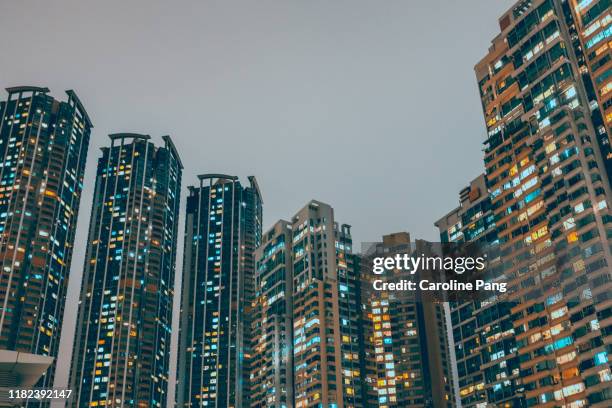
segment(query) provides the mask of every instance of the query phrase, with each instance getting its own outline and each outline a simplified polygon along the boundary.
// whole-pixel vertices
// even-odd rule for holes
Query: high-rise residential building
[[[253,341],[250,383],[251,387],[251,408],[273,408],[293,407],[293,336],[292,293],[293,271],[292,244],[292,224],[281,219],[267,232],[263,236],[261,245],[256,252],[256,298],[253,308],[253,321],[252,325]]]
[[[592,10],[593,21],[585,17],[588,13],[579,11],[583,22],[576,25],[574,12],[569,7],[577,2],[557,0],[519,1],[500,18],[500,33],[493,41],[488,53],[475,67],[488,134],[485,146],[486,175],[499,243],[500,262],[509,285],[509,298],[517,303],[511,310],[520,371],[521,389],[527,406],[554,407],[610,406],[612,398],[610,358],[612,300],[611,265],[611,188],[606,169],[608,136],[595,117],[603,107],[594,101],[589,92],[592,77],[598,78],[598,71],[591,72],[596,61],[587,54],[588,64],[584,63],[584,52],[593,53],[609,42],[610,28],[605,19],[610,10]],[[603,23],[607,26],[596,39],[591,38],[582,46],[572,30],[588,31]],[[591,9],[590,2],[598,9],[610,3],[582,1],[578,5],[582,11]],[[502,381],[499,385],[502,393],[507,385]]]
[[[293,322],[294,396],[296,408],[315,407],[344,407],[342,353],[338,286],[338,275],[334,215],[332,207],[324,203],[312,200],[292,218],[293,303]]]
[[[110,135],[111,145],[103,148],[98,163],[75,337],[70,383],[74,393],[72,404],[76,407],[110,406],[168,407],[167,396],[176,250],[182,169],[181,160],[169,136],[164,136],[164,147],[155,146],[147,135],[121,133]]]
[[[352,240],[349,225],[335,223],[332,206],[312,200],[289,221],[280,220],[264,235],[261,247],[256,252],[256,299],[253,309],[253,343],[251,373],[251,407],[364,407],[363,364],[363,337],[361,327],[359,257],[352,253]]]
[[[480,407],[488,403],[497,406],[521,407],[525,404],[519,379],[520,369],[511,310],[517,303],[506,298],[500,301],[496,296],[485,299],[467,299],[463,301],[453,301],[445,304],[450,347],[456,398],[463,408]],[[441,243],[476,243],[481,246],[482,252],[488,254],[490,271],[500,270],[499,259],[495,251],[498,240],[494,216],[484,174],[479,176],[460,192],[460,205],[434,224],[440,229]],[[505,277],[490,273],[486,278],[492,281],[504,281]]]
[[[177,389],[176,398],[178,407],[193,406],[246,407],[250,406],[250,365],[253,337],[251,327],[253,315],[251,308],[255,298],[255,263],[254,254],[261,241],[262,207],[262,197],[255,178],[249,177],[250,186],[243,186],[237,177],[220,174],[199,175],[199,186],[191,187],[187,203],[183,278],[178,356]]]
[[[374,275],[371,270],[363,270],[362,299],[364,318],[366,378],[367,386],[367,406],[383,408],[416,407],[455,407],[453,392],[449,349],[446,328],[443,304],[429,300],[420,300],[414,291],[376,291],[373,286],[374,280],[398,281],[411,279],[410,272],[394,270],[384,275]],[[376,243],[361,256],[364,267],[370,267],[372,257],[386,257],[398,254],[419,255],[429,253],[423,240],[412,244],[409,233],[402,232],[384,236],[382,242]]]
[[[353,244],[350,225],[334,223],[338,290],[339,311],[341,342],[342,380],[344,408],[358,408],[365,407],[367,399],[365,380],[365,349],[361,300],[361,259],[359,255],[353,253]]]
[[[0,103],[0,221],[0,349],[57,357],[78,213],[87,153],[92,125],[85,109],[73,91],[67,91],[67,101],[58,101],[49,95],[49,88],[25,87],[7,88],[8,98]],[[55,361],[37,384],[42,387],[49,387],[53,384]]]

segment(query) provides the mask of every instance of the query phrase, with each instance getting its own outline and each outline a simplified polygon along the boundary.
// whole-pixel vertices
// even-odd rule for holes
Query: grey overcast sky
[[[73,332],[76,298],[80,282],[98,148],[108,144],[107,134],[122,131],[148,133],[160,144],[162,134],[171,134],[184,163],[184,186],[195,183],[198,173],[221,172],[241,176],[256,175],[263,193],[265,229],[278,219],[290,217],[312,197],[333,205],[337,221],[351,224],[356,242],[377,240],[382,234],[405,230],[420,238],[437,239],[433,222],[458,204],[458,191],[483,170],[481,144],[486,135],[472,66],[485,54],[498,29],[497,18],[513,4],[511,0],[427,0],[191,1],[16,1],[0,0],[0,88],[21,85],[48,86],[55,97],[64,98],[63,90],[75,89],[94,122],[78,227],[57,380],[60,385],[65,381]],[[176,268],[180,275],[181,253]]]

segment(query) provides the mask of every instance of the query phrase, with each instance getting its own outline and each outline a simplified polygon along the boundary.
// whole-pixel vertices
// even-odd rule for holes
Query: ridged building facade
[[[57,357],[66,299],[67,286],[74,245],[76,226],[92,123],[75,92],[67,91],[67,101],[59,101],[50,96],[47,88],[23,86],[6,89],[9,97],[0,104],[0,349]],[[41,387],[50,387],[53,383],[56,360],[37,384]]]
[[[98,163],[75,335],[70,381],[74,394],[70,403],[75,407],[127,407],[166,407],[170,360],[170,341],[172,329],[172,307],[174,296],[175,266],[182,170],[182,164],[170,137],[164,136],[164,147],[155,146],[148,135],[128,133],[110,134],[111,147],[104,147]]]
[[[221,174],[207,174],[199,176],[199,185],[191,187],[187,203],[182,295],[179,339],[176,400],[178,407],[201,406],[234,407],[246,407],[251,405],[250,380],[251,351],[253,344],[251,326],[253,315],[251,308],[255,297],[255,249],[260,245],[263,201],[255,177],[249,177],[249,185],[243,186],[237,177]]]

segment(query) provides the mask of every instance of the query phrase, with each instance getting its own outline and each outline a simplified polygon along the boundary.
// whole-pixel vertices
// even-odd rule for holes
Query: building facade
[[[59,101],[50,96],[48,88],[26,87],[7,88],[8,98],[0,103],[0,208],[0,349],[57,357],[77,221],[87,154],[92,124],[83,106],[74,91],[67,91],[67,101]],[[53,382],[55,365],[55,360],[36,385],[49,388]]]
[[[335,223],[332,206],[312,200],[289,221],[279,220],[264,236],[262,245],[256,252],[257,267],[256,282],[257,297],[254,305],[252,367],[251,365],[252,407],[364,407],[363,337],[361,327],[359,257],[352,253],[352,240],[349,225]]]
[[[500,18],[500,33],[493,41],[488,53],[475,67],[488,134],[485,146],[486,175],[499,243],[500,261],[509,284],[510,299],[517,302],[511,311],[519,364],[520,387],[526,406],[557,407],[610,406],[612,395],[609,355],[612,305],[610,275],[612,260],[610,241],[612,234],[610,209],[611,197],[606,150],[609,146],[609,136],[597,117],[603,107],[589,89],[593,87],[592,78],[599,78],[599,71],[591,72],[595,60],[589,56],[609,43],[609,2],[539,0],[518,2]],[[597,23],[606,26],[596,40],[585,35],[585,31],[596,30]],[[575,21],[576,6],[582,19],[578,25]],[[506,383],[502,381],[500,392],[505,392]]]
[[[261,245],[256,251],[256,297],[253,308],[253,321],[252,325],[253,339],[252,360],[250,380],[251,386],[251,408],[271,408],[294,407],[293,388],[293,313],[292,290],[293,275],[292,248],[292,224],[281,219],[268,231],[263,236]]]
[[[408,233],[403,232],[384,236],[382,242],[376,243],[363,254],[362,263],[364,267],[363,276],[362,304],[364,316],[366,379],[367,387],[367,407],[391,408],[408,407],[455,407],[453,392],[449,350],[443,305],[437,303],[419,300],[413,291],[378,291],[373,288],[374,280],[385,280],[398,282],[403,279],[410,280],[410,271],[392,271],[385,275],[374,275],[370,269],[372,257],[386,257],[401,254],[425,253],[421,242],[412,243]]]
[[[293,273],[293,323],[294,395],[296,408],[317,407],[321,406],[344,407],[342,376],[342,354],[339,305],[337,261],[335,248],[334,215],[332,207],[327,204],[312,200],[292,218],[293,244],[292,251]]]
[[[569,23],[568,30],[574,41],[574,49],[576,49],[581,75],[585,77],[585,92],[592,110],[593,123],[600,146],[604,163],[608,174],[608,179],[612,179],[612,150],[610,142],[612,119],[612,43],[610,39],[612,35],[612,14],[609,0],[572,0],[562,4],[565,13],[573,16]]]
[[[501,299],[494,296],[490,298],[450,302],[445,305],[454,372],[455,394],[461,406],[466,408],[480,407],[487,403],[501,406],[520,407],[524,405],[523,389],[520,382],[520,368],[513,322],[512,308],[518,303],[507,298]],[[472,181],[460,193],[460,205],[434,224],[440,229],[441,243],[478,243],[489,256],[489,270],[494,273],[487,277],[492,281],[506,281],[506,276],[494,276],[496,270],[501,272],[500,260],[496,252],[498,242],[494,216],[484,173]]]
[[[363,320],[361,302],[361,256],[353,253],[353,242],[351,234],[351,226],[347,224],[340,224],[334,223],[338,290],[339,312],[339,325],[341,338],[342,380],[344,408],[358,408],[365,407],[367,399],[365,380],[365,340],[363,328]]]
[[[249,186],[242,186],[237,177],[220,174],[199,175],[199,186],[191,187],[187,203],[183,276],[178,356],[177,387],[177,407],[194,406],[237,407],[250,406],[250,372],[252,340],[252,305],[255,299],[255,250],[261,243],[262,199],[255,177],[249,177]]]
[[[179,156],[170,138],[164,135],[164,147],[156,147],[147,135],[124,133],[110,135],[111,145],[102,149],[98,165],[77,321],[70,383],[74,393],[72,404],[76,407],[111,406],[164,407],[168,404],[167,395],[174,286],[176,249],[182,168]]]

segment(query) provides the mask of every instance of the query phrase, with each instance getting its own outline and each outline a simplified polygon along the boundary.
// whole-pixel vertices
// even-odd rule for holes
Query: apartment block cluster
[[[612,116],[612,13],[609,0],[521,0],[499,18],[500,31],[475,70],[487,132],[483,145],[484,172],[459,193],[459,206],[435,222],[442,243],[479,243],[490,252],[488,280],[508,282],[509,291],[486,299],[422,303],[409,293],[373,291],[367,257],[399,253],[427,244],[404,233],[387,234],[365,254],[354,250],[350,225],[338,222],[331,205],[313,199],[291,216],[263,230],[263,196],[256,179],[213,173],[199,175],[188,189],[187,204],[180,204],[183,164],[169,135],[156,144],[147,134],[112,133],[98,160],[79,299],[66,299],[79,208],[92,123],[76,93],[68,90],[65,102],[54,99],[46,87],[12,87],[0,105],[0,357],[4,364],[0,364],[0,387],[53,387],[65,307],[78,308],[68,388],[73,390],[68,407],[275,407],[279,408],[442,407],[611,407],[612,403],[612,151],[610,144]],[[180,238],[179,211],[185,211],[182,290],[174,296],[177,243]],[[170,357],[174,302],[180,305],[176,381],[171,385]],[[47,406],[48,402],[26,400],[23,406]],[[175,389],[174,401],[168,399],[169,386]]]

